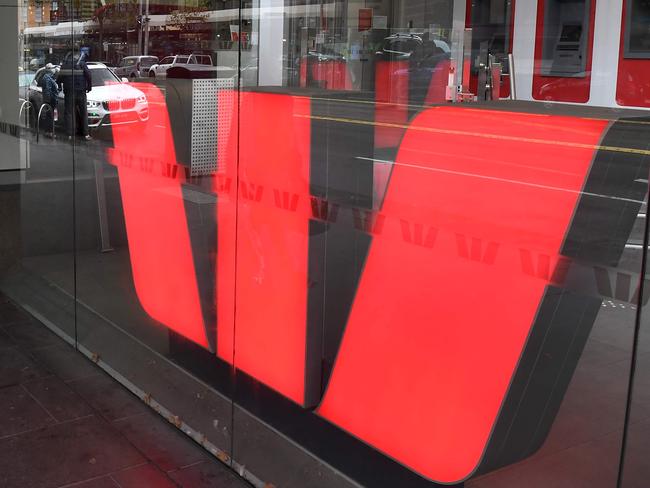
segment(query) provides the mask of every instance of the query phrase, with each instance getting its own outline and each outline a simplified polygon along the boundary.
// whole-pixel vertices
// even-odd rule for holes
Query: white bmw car
[[[94,128],[116,124],[140,123],[148,121],[149,115],[149,105],[144,93],[117,76],[105,65],[101,63],[89,62],[88,67],[91,73],[92,81],[92,89],[87,95],[87,104],[89,127]],[[42,88],[38,85],[46,69],[40,69],[29,86],[29,100],[35,108],[32,115],[35,119],[43,103]],[[64,96],[61,91],[58,96],[57,111],[57,122],[63,124],[64,102]],[[116,115],[115,120],[111,120],[111,115]]]

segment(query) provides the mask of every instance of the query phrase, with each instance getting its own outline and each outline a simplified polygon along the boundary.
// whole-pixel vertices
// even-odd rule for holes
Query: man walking
[[[87,93],[91,91],[92,87],[92,80],[90,71],[88,68],[85,60],[86,54],[74,55],[70,52],[66,56],[58,76],[58,83],[63,86],[64,98],[64,117],[66,129],[70,140],[78,133],[87,141],[91,140],[89,133],[87,109]]]

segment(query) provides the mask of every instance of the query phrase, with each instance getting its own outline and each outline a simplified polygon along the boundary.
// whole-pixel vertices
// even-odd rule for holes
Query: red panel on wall
[[[440,482],[456,482],[468,478],[479,463],[549,280],[522,273],[520,254],[522,249],[556,262],[599,140],[606,125],[604,121],[444,107],[435,107],[421,113],[405,133],[380,213],[386,218],[382,235],[374,237],[331,378],[317,413],[425,477]]]
[[[590,92],[592,61],[596,0],[590,0],[589,11],[589,27],[586,51],[585,77],[566,77],[543,75],[542,68],[545,8],[546,0],[539,0],[537,14],[534,69],[532,94],[534,99],[541,100],[582,103],[589,102]]]
[[[309,99],[282,95],[242,92],[240,104],[241,124],[245,129],[239,136],[239,177],[238,196],[236,313],[235,346],[237,367],[299,404],[304,404],[305,383],[308,253],[310,208],[309,197],[311,125]],[[228,355],[227,330],[222,335],[220,326],[219,347]],[[224,216],[219,213],[220,225]]]
[[[446,91],[449,80],[449,71],[452,63],[446,59],[440,61],[433,72],[432,76],[425,99],[425,104],[438,104],[446,102]]]
[[[624,47],[626,31],[626,21],[628,2],[624,1],[623,6],[622,23],[618,72],[616,99],[618,104],[623,106],[644,107],[650,107],[650,59],[639,59],[625,58]]]
[[[111,126],[115,148],[109,151],[109,161],[118,167],[119,180],[126,226],[133,279],[138,298],[142,306],[151,317],[189,339],[205,347],[209,347],[200,301],[181,185],[185,177],[185,168],[177,164],[169,118],[164,96],[156,86],[146,83],[131,84],[144,92],[149,103],[150,118],[147,131],[134,129],[131,124]],[[119,122],[119,114],[113,114],[112,122]]]
[[[312,80],[321,82],[323,88],[330,90],[352,90],[352,81],[346,62],[342,61],[325,61],[321,62],[314,62],[311,65]]]

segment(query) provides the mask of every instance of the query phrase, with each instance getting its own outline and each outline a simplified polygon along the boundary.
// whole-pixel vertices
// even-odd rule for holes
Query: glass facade
[[[89,0],[67,1],[3,0],[0,21],[0,291],[62,337],[198,443],[258,487],[412,487],[446,485],[474,487],[643,487],[650,474],[645,460],[650,438],[650,371],[647,198],[650,157],[650,69],[647,0],[487,0]]]

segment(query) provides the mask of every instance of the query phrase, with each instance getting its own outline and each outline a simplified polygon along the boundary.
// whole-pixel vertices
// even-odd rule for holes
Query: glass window
[[[542,75],[563,77],[570,76],[585,76],[587,63],[590,21],[590,0],[569,1],[565,0],[546,0],[543,28],[543,42],[542,51],[543,55],[541,70]]]
[[[646,0],[629,0],[626,2],[627,10],[627,23],[625,35],[625,56],[629,58],[650,58],[650,1]]]
[[[440,0],[285,0],[156,2],[131,0],[97,9],[73,1],[36,21],[27,3],[0,20],[0,214],[0,290],[56,330],[168,420],[256,486],[335,488],[428,488],[444,484],[472,488],[616,487],[625,457],[625,488],[645,486],[650,378],[638,373],[629,392],[631,366],[647,369],[650,339],[638,317],[650,297],[646,281],[650,120],[650,68],[647,0],[626,0],[624,17],[610,2],[586,0]],[[94,88],[87,96],[81,71],[65,84],[78,90],[49,113],[41,90],[21,85],[45,66],[82,52],[88,57]],[[110,67],[121,63],[127,75],[144,75],[122,84]]]

